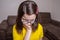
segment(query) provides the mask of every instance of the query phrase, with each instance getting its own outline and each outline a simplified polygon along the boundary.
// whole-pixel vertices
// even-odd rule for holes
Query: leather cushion
[[[39,19],[40,23],[46,24],[44,23],[48,23],[52,20],[51,19],[50,13],[46,12],[40,12],[38,16],[38,21]]]
[[[10,24],[10,26],[13,25],[15,22],[16,24],[16,16],[8,16],[7,21],[9,26]]]

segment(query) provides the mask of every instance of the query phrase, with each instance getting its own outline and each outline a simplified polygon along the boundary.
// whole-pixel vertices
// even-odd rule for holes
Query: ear
[[[36,14],[38,14],[39,11],[37,6],[36,10]]]

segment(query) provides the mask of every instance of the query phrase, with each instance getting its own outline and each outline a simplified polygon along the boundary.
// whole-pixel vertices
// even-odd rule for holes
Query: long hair
[[[37,15],[36,16],[35,22],[31,25],[34,26],[32,28],[34,32],[37,28],[38,27],[37,23],[38,25],[38,8],[37,4],[33,1],[25,1],[23,2],[19,5],[17,18],[16,21],[16,27],[17,31],[20,31],[21,32],[23,28],[23,24],[21,20],[22,17],[25,13],[29,15],[33,14]]]

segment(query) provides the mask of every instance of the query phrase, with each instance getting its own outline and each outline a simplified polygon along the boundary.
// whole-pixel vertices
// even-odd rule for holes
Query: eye
[[[27,19],[23,18],[22,19],[23,22],[29,21]]]
[[[35,21],[35,19],[30,20],[33,21]]]

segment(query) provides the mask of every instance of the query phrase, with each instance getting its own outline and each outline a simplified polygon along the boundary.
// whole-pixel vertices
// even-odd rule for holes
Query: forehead
[[[36,15],[35,14],[27,15],[29,14],[25,14],[24,13],[23,18],[30,19],[36,18]]]

